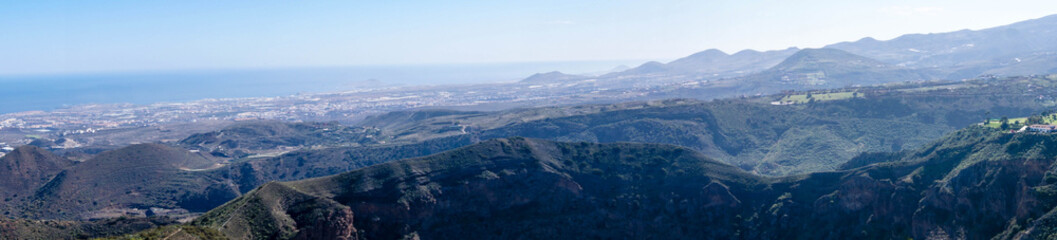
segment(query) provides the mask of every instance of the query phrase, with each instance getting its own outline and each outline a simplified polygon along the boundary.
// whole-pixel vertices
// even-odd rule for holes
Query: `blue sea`
[[[621,65],[634,66],[644,61],[594,61],[440,65],[371,66],[315,68],[236,70],[185,71],[126,73],[17,76],[0,76],[0,113],[7,113],[38,110],[51,110],[73,105],[121,103],[148,104],[162,102],[183,102],[209,98],[229,98],[286,96],[303,93],[335,92],[369,88],[405,86],[513,82],[538,72],[561,71],[568,73],[601,73]]]

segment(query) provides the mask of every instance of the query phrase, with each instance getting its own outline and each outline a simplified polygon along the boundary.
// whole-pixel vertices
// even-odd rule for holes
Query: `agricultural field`
[[[1011,126],[1015,126],[1017,128],[1024,125],[1028,121],[1029,117],[1019,117],[1017,118],[1008,118],[1008,122]],[[1050,114],[1042,117],[1040,124],[1057,124],[1057,113],[1053,114]],[[1001,118],[993,118],[988,121],[985,121],[982,125],[987,127],[996,128],[1000,128],[1001,124]]]
[[[783,104],[797,104],[806,103],[813,99],[816,101],[829,101],[836,100],[849,99],[855,97],[861,97],[861,95],[854,91],[850,91],[846,92],[824,93],[814,93],[791,95],[786,96],[777,101]]]

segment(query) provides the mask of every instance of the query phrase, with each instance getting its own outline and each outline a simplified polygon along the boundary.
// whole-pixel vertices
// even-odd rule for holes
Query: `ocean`
[[[232,70],[180,71],[128,73],[17,76],[0,76],[0,113],[7,113],[38,110],[52,110],[73,105],[122,103],[145,104],[164,102],[183,102],[211,98],[270,97],[309,93],[337,92],[368,88],[407,86],[514,82],[539,72],[560,71],[568,73],[601,73],[622,65],[633,66],[645,61],[629,60],[625,61],[595,61],[471,64],[382,66],[335,67],[319,68]]]

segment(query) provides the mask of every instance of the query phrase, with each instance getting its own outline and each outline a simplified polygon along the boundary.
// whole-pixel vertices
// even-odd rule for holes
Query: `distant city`
[[[298,94],[278,97],[218,98],[185,102],[142,104],[93,104],[77,105],[49,111],[27,111],[0,115],[0,131],[38,132],[64,136],[95,133],[101,131],[125,128],[135,128],[178,123],[192,123],[200,121],[225,121],[276,120],[297,122],[308,121],[336,121],[346,123],[354,122],[368,115],[401,110],[439,106],[487,108],[491,105],[501,108],[522,105],[526,106],[542,104],[568,104],[632,98],[656,89],[654,84],[647,84],[642,87],[610,88],[598,86],[596,78],[584,77],[578,80],[560,83],[519,83],[394,87],[369,89],[327,93]],[[684,79],[658,76],[652,79],[659,81],[670,81]],[[33,139],[28,138],[21,141],[27,142]]]

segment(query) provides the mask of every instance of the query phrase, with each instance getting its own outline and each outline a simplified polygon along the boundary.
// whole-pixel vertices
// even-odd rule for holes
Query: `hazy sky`
[[[884,40],[906,33],[923,33],[985,28],[1057,14],[1057,1],[986,1],[964,0],[938,1],[854,1],[842,0],[820,1],[659,1],[567,1],[255,1],[0,1],[0,75],[168,70],[363,65],[507,62],[636,59],[669,60],[714,47],[729,53],[744,49],[770,50],[791,47],[820,47],[829,43],[854,40],[869,36]]]

